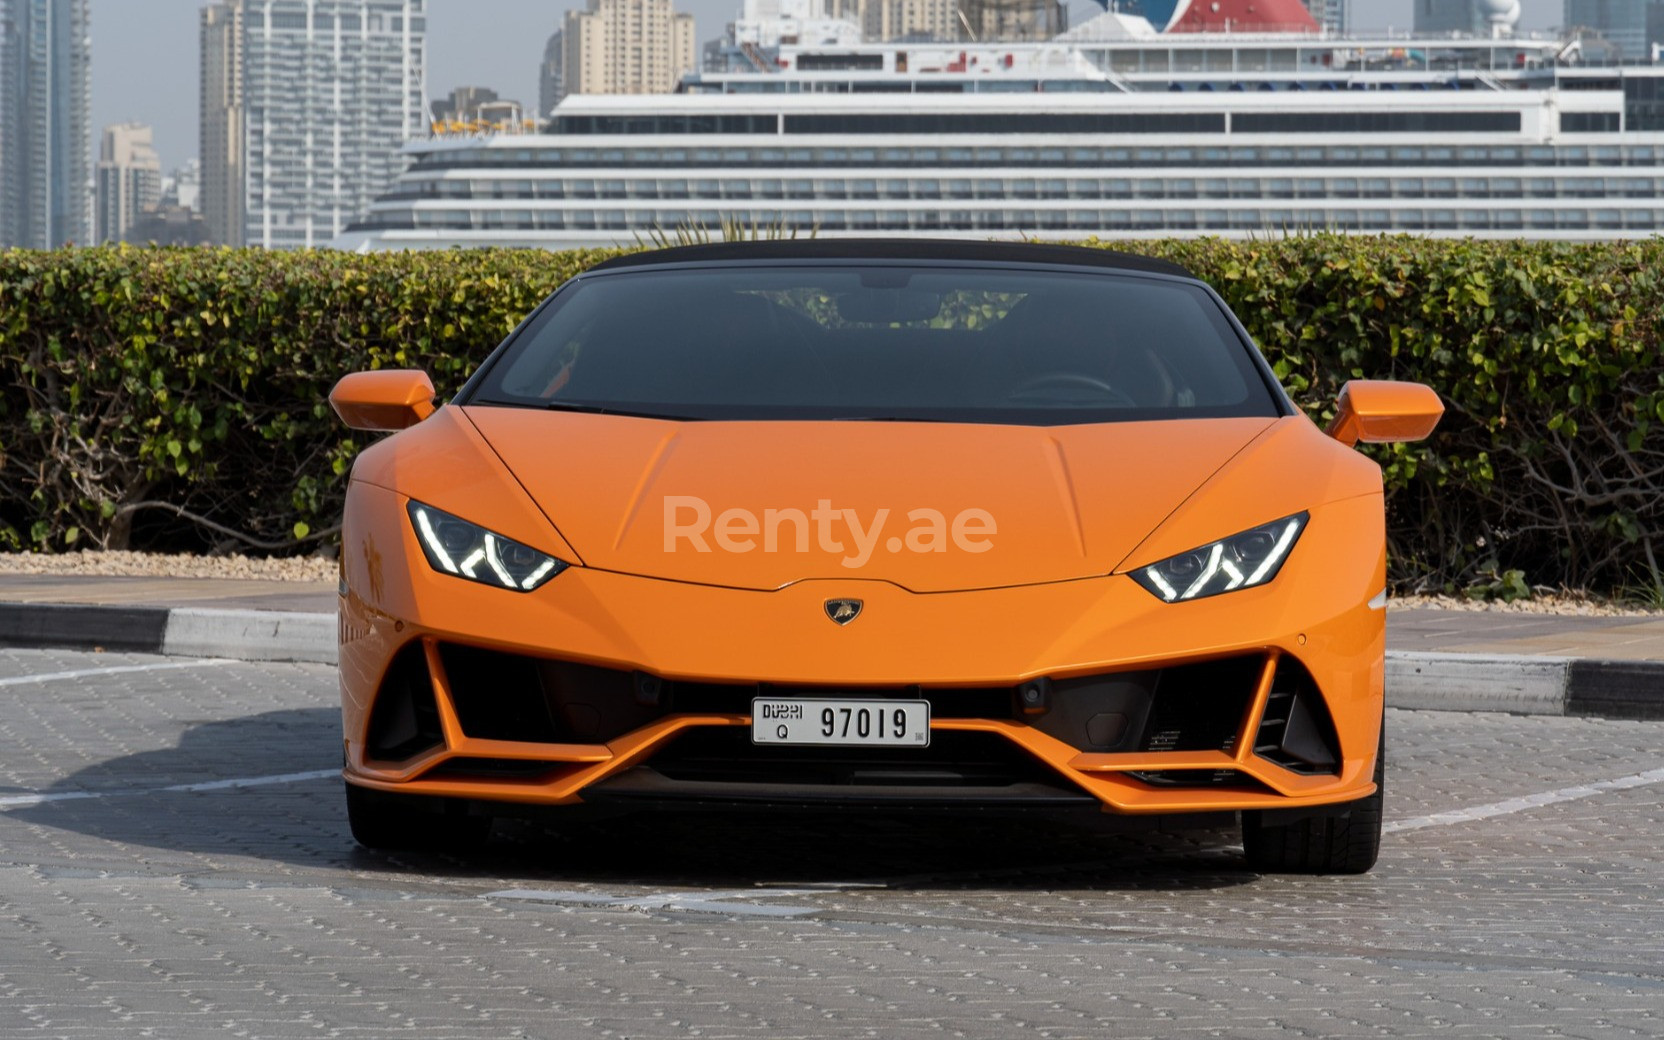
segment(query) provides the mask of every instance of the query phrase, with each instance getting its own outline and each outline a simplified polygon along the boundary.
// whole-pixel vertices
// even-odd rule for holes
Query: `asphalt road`
[[[329,668],[0,650],[0,1037],[622,1037],[911,1037],[1664,1036],[1664,723],[1410,712],[1390,713],[1389,836],[1377,871],[1361,878],[1265,878],[1244,871],[1229,831],[1114,834],[1038,822],[846,816],[816,819],[640,818],[576,827],[508,826],[488,852],[467,858],[372,855],[353,846],[342,818],[334,676]]]

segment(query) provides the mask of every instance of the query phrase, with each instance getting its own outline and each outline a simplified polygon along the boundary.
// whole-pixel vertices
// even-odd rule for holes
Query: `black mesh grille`
[[[1155,683],[1152,704],[1138,749],[1151,752],[1220,750],[1231,754],[1265,662],[1263,656],[1255,655],[1163,669]]]
[[[664,712],[638,688],[638,677],[634,673],[443,643],[441,655],[456,712],[463,731],[470,737],[541,743],[604,743],[652,721]]]
[[[671,780],[770,785],[997,787],[1023,783],[1056,783],[1057,776],[999,735],[954,731],[936,732],[927,748],[776,747],[752,745],[748,727],[692,729],[647,761],[648,766]]]

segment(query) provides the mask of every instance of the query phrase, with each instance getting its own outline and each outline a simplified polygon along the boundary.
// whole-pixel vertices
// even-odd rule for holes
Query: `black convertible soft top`
[[[1173,262],[1147,256],[1081,246],[1013,242],[961,241],[933,239],[842,239],[791,239],[735,242],[683,246],[635,253],[605,261],[590,270],[601,270],[683,263],[788,260],[848,260],[957,261],[1044,264],[1097,267],[1192,278],[1193,273]]]

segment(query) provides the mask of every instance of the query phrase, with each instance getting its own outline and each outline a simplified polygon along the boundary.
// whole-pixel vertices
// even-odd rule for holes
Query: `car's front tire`
[[[1316,814],[1286,823],[1267,822],[1268,813],[1254,811],[1242,813],[1242,833],[1245,857],[1251,869],[1262,873],[1359,874],[1369,871],[1377,861],[1381,841],[1384,792],[1385,738],[1383,730],[1374,773],[1375,792],[1364,798],[1323,809]]]
[[[466,851],[485,844],[492,826],[492,818],[468,813],[460,805],[432,804],[435,800],[370,790],[347,783],[345,787],[348,821],[354,839],[362,846],[374,850]]]

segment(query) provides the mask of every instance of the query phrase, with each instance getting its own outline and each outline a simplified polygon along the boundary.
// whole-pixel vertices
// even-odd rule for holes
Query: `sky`
[[[155,142],[165,170],[175,168],[197,153],[198,130],[198,17],[205,0],[91,0],[93,55],[93,127],[95,135],[106,125],[123,122],[145,122],[155,127]],[[505,97],[534,104],[538,93],[538,72],[545,43],[564,11],[580,6],[583,0],[428,0],[428,83],[430,96],[441,97],[460,84],[490,87]],[[1352,0],[1352,19],[1358,28],[1409,27],[1413,0]],[[740,8],[740,0],[677,0],[677,9],[694,14],[701,42],[718,36]],[[1562,0],[1523,0],[1523,28],[1546,28],[1560,23]],[[1078,21],[1094,9],[1089,0],[1071,0],[1072,16]]]

